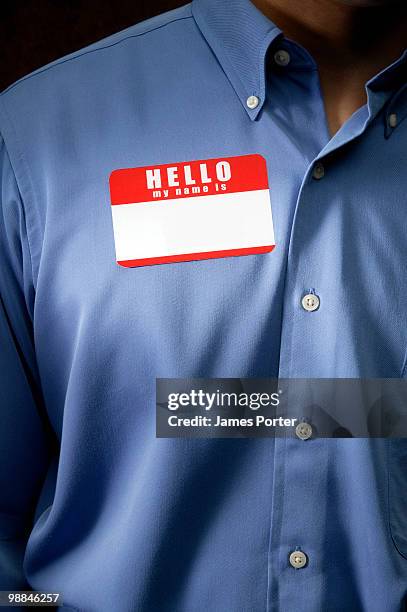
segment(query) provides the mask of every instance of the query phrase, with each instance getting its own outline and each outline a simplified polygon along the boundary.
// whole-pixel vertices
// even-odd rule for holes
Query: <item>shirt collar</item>
[[[406,93],[407,57],[407,49],[397,60],[385,68],[369,80],[366,84],[366,88],[370,120],[373,120],[384,107],[385,133],[386,139],[392,134],[395,128],[399,126],[402,120],[407,116]],[[397,120],[393,123],[390,116],[397,117]]]
[[[195,20],[200,30],[215,54],[230,82],[237,94],[249,116],[253,121],[257,116],[265,102],[266,84],[266,53],[272,41],[282,34],[281,30],[255,7],[250,0],[192,0],[192,12]],[[247,105],[247,99],[251,96],[256,96],[259,100],[259,104],[254,108],[250,109]]]
[[[252,120],[256,119],[265,101],[266,91],[266,55],[270,44],[278,38],[283,38],[283,32],[249,0],[192,0],[192,14],[200,30],[217,58],[247,113]],[[372,119],[389,100],[397,102],[398,108],[405,99],[397,94],[401,89],[405,91],[407,63],[407,50],[399,59],[376,75],[366,83],[370,119]],[[247,99],[251,96],[256,96],[260,103],[254,108],[248,108]],[[394,104],[390,103],[388,112],[394,112]],[[407,112],[407,108],[404,103],[402,111],[403,117]],[[304,50],[305,55],[310,55]]]

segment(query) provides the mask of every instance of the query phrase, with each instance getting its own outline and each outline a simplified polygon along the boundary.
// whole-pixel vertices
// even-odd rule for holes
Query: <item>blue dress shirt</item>
[[[328,130],[315,62],[306,50],[289,39],[247,0],[195,0],[190,4],[137,25],[44,67],[9,87],[0,97],[1,248],[0,300],[0,589],[33,589],[63,593],[64,609],[85,612],[353,612],[401,612],[407,599],[407,442],[401,440],[278,439],[157,439],[155,435],[155,377],[406,377],[407,319],[407,120],[406,54],[366,83],[367,101],[332,138]],[[271,253],[128,268],[116,264],[108,179],[114,169],[260,153],[267,163],[276,245]],[[296,570],[288,560],[295,549],[307,555],[307,565]],[[312,312],[301,305],[305,294],[318,295],[320,307]]]

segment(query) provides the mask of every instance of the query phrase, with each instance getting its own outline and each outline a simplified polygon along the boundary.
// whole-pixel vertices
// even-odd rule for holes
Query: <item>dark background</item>
[[[0,91],[19,78],[53,60],[145,19],[187,3],[187,0],[102,0],[0,0]]]

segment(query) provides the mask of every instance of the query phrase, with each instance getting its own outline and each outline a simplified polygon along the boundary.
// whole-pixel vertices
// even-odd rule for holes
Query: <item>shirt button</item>
[[[254,109],[258,106],[259,102],[259,98],[257,96],[253,95],[252,95],[248,97],[246,101],[247,107],[250,109]]]
[[[308,559],[305,553],[299,550],[298,550],[291,552],[291,553],[289,557],[289,561],[292,567],[296,569],[300,569],[304,567],[307,563]]]
[[[395,113],[391,113],[388,118],[388,123],[389,127],[394,128],[397,126],[397,120],[398,122],[397,114]]]
[[[298,423],[295,430],[296,436],[300,439],[305,441],[311,438],[313,432],[312,428],[310,424],[306,422],[301,422],[299,423]]]
[[[313,178],[318,180],[324,177],[325,171],[324,166],[321,162],[317,162],[314,167],[313,170],[312,174]]]
[[[274,55],[274,60],[277,65],[282,66],[287,66],[290,62],[290,55],[286,50],[282,49],[283,50],[278,50]]]
[[[312,312],[318,309],[320,304],[320,300],[318,296],[315,294],[307,294],[302,298],[301,302],[303,309],[307,311],[308,312]]]

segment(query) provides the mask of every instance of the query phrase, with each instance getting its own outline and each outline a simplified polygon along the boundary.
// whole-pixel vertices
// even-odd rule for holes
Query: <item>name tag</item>
[[[117,264],[126,267],[131,267],[235,256],[262,254],[272,251],[275,245],[266,162],[260,154],[238,156],[115,170],[110,176],[111,205]]]

